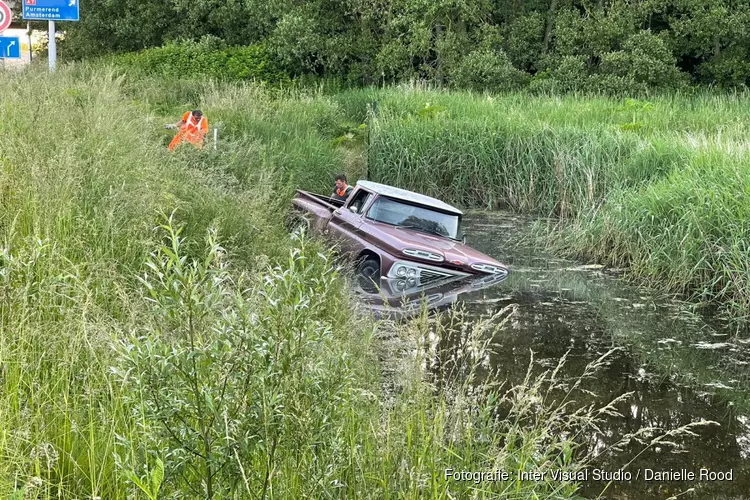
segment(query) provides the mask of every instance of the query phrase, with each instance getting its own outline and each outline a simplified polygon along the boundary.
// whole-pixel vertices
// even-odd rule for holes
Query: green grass
[[[235,192],[224,187],[210,172],[186,165],[192,159],[188,152],[172,156],[153,138],[154,118],[127,104],[121,80],[106,70],[65,71],[53,78],[42,74],[2,75],[3,94],[0,146],[2,161],[0,226],[2,230],[2,286],[0,362],[2,369],[2,399],[0,406],[3,439],[2,496],[7,497],[33,477],[43,478],[45,495],[122,497],[126,490],[121,473],[115,470],[112,458],[118,435],[134,439],[138,422],[132,421],[132,410],[122,405],[122,389],[111,381],[112,341],[134,328],[145,309],[135,284],[147,257],[160,240],[154,229],[164,214],[174,210],[190,238],[201,241],[211,225],[233,245],[230,250],[248,258],[237,263],[254,268],[250,257],[277,256],[289,243],[269,225],[274,216],[264,192]],[[53,449],[55,460],[42,459],[36,450]],[[38,95],[45,97],[41,107]]]
[[[750,236],[748,217],[750,213],[750,165],[745,158],[712,152],[697,155],[680,170],[659,181],[635,191],[616,192],[600,211],[588,217],[581,217],[564,229],[558,247],[568,251],[588,254],[599,260],[627,266],[636,275],[653,281],[669,291],[689,296],[701,303],[718,307],[740,325],[750,320],[750,248],[747,243]]]
[[[612,190],[635,187],[665,175],[705,148],[725,149],[740,148],[749,126],[744,120],[749,104],[741,97],[716,97],[708,96],[656,99],[652,102],[585,97],[532,97],[522,94],[483,97],[470,94],[428,91],[356,91],[337,98],[353,113],[360,113],[367,102],[377,101],[377,118],[372,121],[369,175],[387,182],[397,182],[441,196],[467,207],[504,207],[544,215],[573,216],[602,202]]]
[[[301,90],[290,93],[202,82],[128,81],[109,68],[83,65],[60,68],[53,76],[40,72],[0,73],[0,232],[0,496],[4,498],[340,498],[573,497],[577,486],[569,481],[475,483],[445,480],[445,468],[471,471],[562,468],[576,471],[590,459],[576,446],[597,420],[611,410],[575,409],[575,390],[554,397],[562,388],[553,371],[506,390],[485,379],[482,364],[489,354],[494,329],[505,327],[501,317],[477,322],[458,315],[446,322],[434,322],[425,315],[406,325],[378,325],[354,313],[344,272],[317,243],[291,239],[281,224],[293,187],[323,189],[350,158],[350,151],[333,145],[349,109],[338,100]],[[213,122],[223,122],[221,149],[166,151],[163,124],[199,105]],[[461,338],[456,351],[444,351],[440,338]],[[439,361],[446,368],[438,379],[430,368]],[[392,343],[376,337],[390,328]]]

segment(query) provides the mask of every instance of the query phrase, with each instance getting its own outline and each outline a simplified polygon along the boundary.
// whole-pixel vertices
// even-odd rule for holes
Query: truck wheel
[[[381,277],[379,260],[373,257],[367,257],[359,262],[357,269],[358,281],[361,288],[368,293],[377,293]]]

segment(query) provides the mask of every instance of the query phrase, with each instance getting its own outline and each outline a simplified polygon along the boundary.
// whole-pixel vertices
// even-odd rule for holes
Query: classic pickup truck
[[[328,197],[299,190],[293,199],[291,220],[293,225],[304,225],[313,232],[323,235],[337,244],[339,252],[354,259],[359,275],[368,283],[381,287],[383,279],[394,291],[406,293],[412,290],[435,282],[473,275],[509,275],[508,267],[492,258],[466,245],[461,223],[463,214],[460,210],[437,199],[402,189],[368,181],[359,181],[345,202]]]

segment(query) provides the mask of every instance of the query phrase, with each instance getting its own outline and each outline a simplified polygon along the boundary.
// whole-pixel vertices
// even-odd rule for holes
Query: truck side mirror
[[[357,207],[355,206],[350,206],[349,209],[351,212],[357,214],[358,212]]]
[[[467,240],[466,235],[467,234],[463,233],[461,235],[461,240],[463,244],[466,244]]]

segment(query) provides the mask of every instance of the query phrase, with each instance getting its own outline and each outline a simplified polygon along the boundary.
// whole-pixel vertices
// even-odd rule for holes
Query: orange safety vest
[[[206,117],[202,116],[197,122],[194,120],[191,112],[186,112],[183,116],[183,121],[185,121],[185,125],[183,127],[183,135],[186,140],[194,144],[201,142],[203,140],[203,136],[208,132],[208,123]]]
[[[183,139],[199,147],[202,147],[203,139],[204,135],[208,132],[208,122],[206,117],[202,116],[200,120],[196,121],[193,119],[192,112],[188,111],[183,115],[182,119],[185,123],[169,145],[169,150],[174,149]]]
[[[345,197],[347,189],[349,189],[349,186],[347,185],[346,184],[343,188],[339,189],[336,190],[337,195],[341,197]]]

